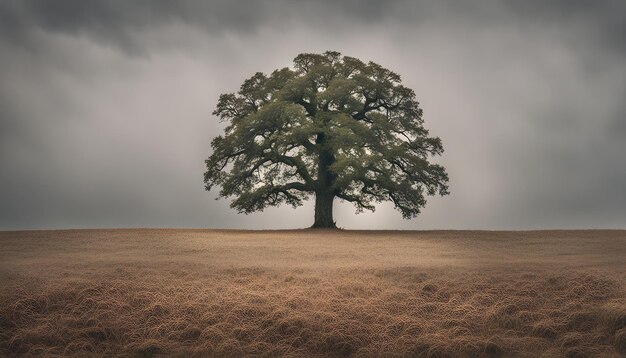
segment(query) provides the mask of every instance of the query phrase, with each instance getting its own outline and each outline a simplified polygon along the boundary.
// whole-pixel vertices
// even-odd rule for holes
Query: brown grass
[[[626,355],[626,231],[601,231],[470,232],[464,231],[408,232],[294,231],[132,230],[74,230],[68,231],[0,232],[0,356],[246,356],[327,356],[504,357],[569,356],[617,357]]]

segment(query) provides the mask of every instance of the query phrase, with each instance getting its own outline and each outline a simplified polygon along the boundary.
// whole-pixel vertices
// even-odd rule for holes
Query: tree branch
[[[371,210],[373,211],[374,210],[374,206],[364,201],[362,197],[360,197],[352,195],[339,191],[338,191],[334,194],[341,199],[345,200],[349,202],[354,203],[360,208]]]

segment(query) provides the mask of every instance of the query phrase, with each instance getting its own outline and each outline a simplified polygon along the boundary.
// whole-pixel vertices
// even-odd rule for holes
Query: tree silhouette
[[[315,215],[313,227],[334,228],[333,201],[337,198],[353,203],[359,213],[365,209],[374,211],[374,202],[392,201],[405,219],[415,217],[426,204],[425,195],[448,194],[448,177],[444,167],[428,162],[429,157],[443,153],[442,141],[436,137],[429,137],[413,90],[403,86],[399,75],[373,62],[365,63],[356,58],[329,51],[322,54],[301,53],[293,60],[293,67],[276,70],[269,76],[259,72],[245,81],[237,93],[222,94],[213,114],[228,122],[224,135],[214,138],[211,144],[213,152],[206,161],[207,169],[204,175],[205,189],[210,190],[216,185],[221,186],[220,197],[235,197],[230,206],[240,212],[249,213],[285,203],[297,207],[311,196],[315,195]]]

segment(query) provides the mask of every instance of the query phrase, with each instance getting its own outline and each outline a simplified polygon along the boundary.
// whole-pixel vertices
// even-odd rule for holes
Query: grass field
[[[508,232],[460,231],[251,231],[122,229],[118,230],[91,230],[0,232],[0,356],[246,356],[322,356],[511,357],[563,356],[618,357],[626,355],[626,231],[548,231]]]

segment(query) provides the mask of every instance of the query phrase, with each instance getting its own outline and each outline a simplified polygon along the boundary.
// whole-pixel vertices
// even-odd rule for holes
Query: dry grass
[[[245,356],[408,356],[425,357],[570,356],[617,357],[626,355],[626,231],[434,232],[267,231],[263,232],[192,230],[79,230],[75,231],[0,232],[0,356]]]

